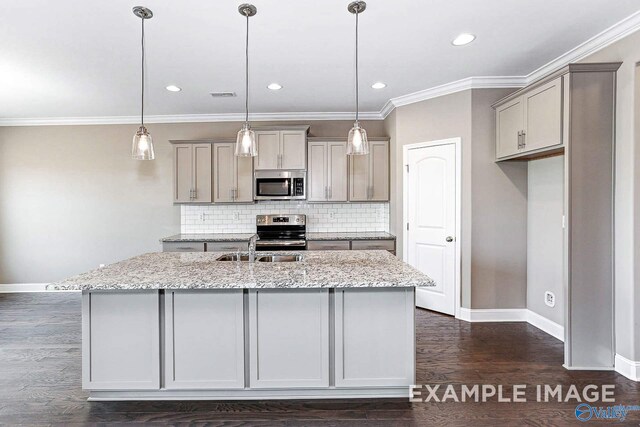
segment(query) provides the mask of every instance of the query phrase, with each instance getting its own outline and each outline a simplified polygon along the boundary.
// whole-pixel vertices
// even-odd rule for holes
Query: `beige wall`
[[[43,283],[53,281],[97,267],[101,263],[110,263],[144,252],[160,250],[159,239],[180,231],[180,208],[172,205],[172,154],[169,140],[235,136],[240,123],[198,123],[194,124],[152,124],[148,126],[155,142],[156,160],[151,162],[134,161],[129,158],[131,138],[137,128],[133,125],[16,127],[0,128],[0,253],[0,283]],[[296,124],[311,124],[310,135],[315,136],[346,136],[352,121],[319,121]],[[363,123],[371,136],[386,136],[383,121]]]
[[[562,225],[562,217],[564,213],[564,155],[530,161],[528,165],[527,258],[527,308],[544,317],[560,325],[564,325],[565,300],[564,295],[564,255],[563,251],[564,237],[564,231]],[[554,307],[550,307],[545,304],[544,295],[547,290],[555,294],[556,302]]]
[[[514,90],[510,89],[483,89],[472,91],[471,191],[471,308],[477,309],[490,308],[526,308],[527,176],[527,166],[525,162],[509,162],[495,163],[495,114],[491,105]]]
[[[390,214],[390,229],[398,235],[398,256],[403,254],[402,221],[403,202],[402,179],[403,145],[457,137],[462,139],[462,235],[458,239],[461,244],[462,260],[462,306],[469,308],[517,308],[525,306],[526,284],[526,164],[495,165],[494,113],[491,104],[512,91],[511,89],[485,89],[465,91],[397,108],[384,122],[387,129],[395,128],[395,134],[391,136],[391,172],[392,180]]]
[[[615,297],[616,353],[632,360],[640,361],[640,252],[637,239],[640,235],[640,142],[637,132],[636,121],[640,111],[640,101],[633,98],[639,83],[636,65],[640,59],[640,32],[637,32],[586,58],[583,62],[624,62],[617,73],[616,113],[615,194]]]

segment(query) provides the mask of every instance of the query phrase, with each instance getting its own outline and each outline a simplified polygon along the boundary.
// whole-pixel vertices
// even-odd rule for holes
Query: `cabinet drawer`
[[[205,242],[163,242],[163,252],[205,252]]]
[[[352,241],[351,246],[352,250],[380,250],[395,251],[395,240],[362,240],[360,241]]]
[[[350,250],[350,241],[307,241],[307,250]]]
[[[227,251],[248,251],[248,242],[244,241],[235,241],[233,242],[207,242],[206,247],[206,252]]]

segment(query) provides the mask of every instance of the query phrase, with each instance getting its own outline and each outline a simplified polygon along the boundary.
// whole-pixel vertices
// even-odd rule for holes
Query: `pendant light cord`
[[[356,54],[355,65],[355,70],[356,92],[355,96],[356,102],[356,123],[358,123],[359,113],[359,81],[358,72],[359,74],[358,67],[358,25],[359,7],[355,14],[356,25],[355,44],[356,44],[355,49]]]
[[[141,18],[142,23],[141,40],[141,53],[142,51],[141,60],[141,67],[142,71],[141,82],[141,126],[144,126],[144,95],[145,73],[145,42],[144,23],[145,19]]]
[[[249,121],[248,119],[249,115],[248,104],[249,106],[249,14],[245,12],[246,18],[246,34],[245,57],[245,117],[245,125],[248,125]]]

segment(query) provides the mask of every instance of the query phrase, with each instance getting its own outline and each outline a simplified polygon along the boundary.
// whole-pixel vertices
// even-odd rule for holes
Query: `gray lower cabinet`
[[[408,386],[415,383],[414,298],[414,290],[410,288],[388,289],[336,289],[335,304],[335,387],[389,386]]]
[[[280,387],[286,388],[329,387],[329,293],[327,289],[269,289],[269,290],[249,290],[250,380],[250,388],[257,389]]]
[[[248,241],[225,241],[223,242],[163,242],[163,252],[203,252],[206,250],[207,252],[230,251],[244,251],[248,250]]]
[[[82,381],[84,389],[93,390],[156,390],[160,388],[160,354],[158,350],[160,345],[159,296],[158,291],[135,291],[127,290],[122,292],[104,291],[84,291],[82,309],[82,344],[83,348],[82,369]]]
[[[232,251],[248,251],[248,241],[228,241],[230,242],[224,241],[226,242],[206,242],[206,251],[209,252]]]
[[[350,241],[346,240],[328,241],[307,241],[307,249],[310,250],[350,250]]]
[[[162,242],[163,252],[205,252],[205,242]]]
[[[395,251],[395,240],[357,240],[351,242],[351,250],[386,250],[391,252]]]
[[[210,292],[204,292],[196,290],[167,290],[165,294],[165,351],[164,374],[166,389],[228,389],[244,387],[244,331],[243,294],[242,290],[218,290]]]

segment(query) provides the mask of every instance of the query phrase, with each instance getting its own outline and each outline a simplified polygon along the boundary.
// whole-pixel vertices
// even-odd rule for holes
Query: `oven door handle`
[[[256,242],[256,246],[300,246],[306,244],[306,240],[259,240]]]

